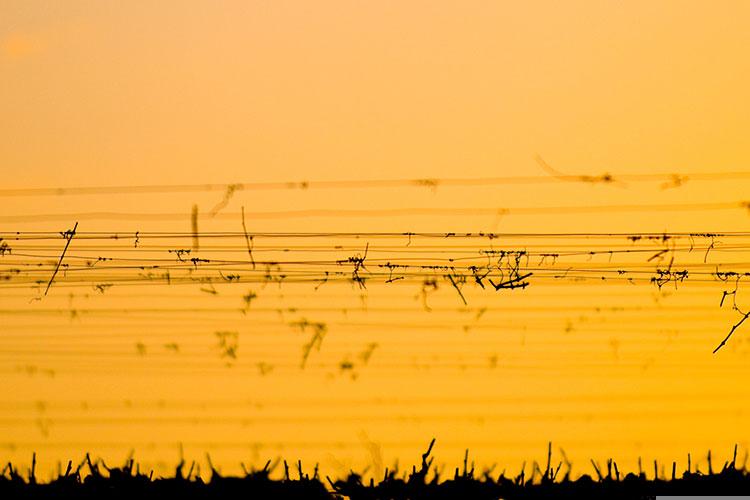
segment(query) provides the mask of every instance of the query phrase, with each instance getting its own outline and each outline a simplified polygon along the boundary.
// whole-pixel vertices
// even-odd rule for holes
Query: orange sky
[[[558,170],[576,175],[745,171],[750,160],[747,138],[750,113],[748,2],[348,2],[58,2],[5,0],[0,5],[0,165],[4,188],[518,176],[548,176],[533,158],[538,153]],[[559,441],[579,463],[618,452],[631,466],[639,452],[670,460],[693,450],[750,442],[742,421],[750,406],[733,395],[733,380],[745,380],[746,348],[727,349],[720,361],[709,353],[736,317],[716,309],[692,323],[667,310],[638,320],[636,327],[653,326],[658,336],[626,330],[615,315],[604,318],[619,332],[622,358],[612,358],[613,335],[596,336],[596,327],[568,344],[558,337],[573,312],[544,322],[537,338],[479,336],[463,355],[482,363],[498,349],[506,349],[510,365],[553,363],[551,373],[507,367],[501,378],[484,372],[439,373],[434,381],[416,369],[391,370],[374,357],[374,376],[352,381],[292,370],[264,378],[237,379],[222,372],[205,378],[125,362],[130,374],[96,365],[96,379],[64,370],[93,359],[51,357],[61,368],[55,381],[13,372],[17,385],[2,414],[2,435],[11,435],[17,417],[24,432],[3,441],[0,453],[20,460],[36,448],[48,463],[120,438],[157,444],[137,448],[151,463],[175,461],[175,448],[157,448],[160,443],[225,441],[238,433],[230,424],[164,428],[138,424],[103,424],[88,433],[81,425],[40,435],[36,402],[58,398],[62,413],[81,418],[81,399],[101,406],[95,415],[137,417],[120,407],[129,399],[148,418],[160,412],[142,401],[175,400],[194,394],[214,417],[228,410],[211,399],[262,400],[280,416],[310,415],[311,421],[243,426],[243,443],[267,439],[287,445],[252,458],[259,463],[278,452],[322,461],[333,470],[371,461],[366,439],[382,442],[385,462],[411,463],[433,435],[447,444],[445,461],[461,461],[460,449],[471,446],[483,463],[505,460],[511,468],[543,455],[547,440]],[[322,189],[236,192],[220,217],[200,220],[201,231],[240,231],[238,213],[300,209],[487,208],[733,203],[747,199],[747,181],[718,179],[663,190],[659,182],[598,184],[568,182],[462,188]],[[726,210],[614,211],[517,215],[250,219],[249,231],[742,231],[748,214],[737,206]],[[224,194],[215,193],[2,197],[0,232],[68,229],[76,220],[19,222],[14,216],[108,212],[185,214],[179,221],[81,219],[81,231],[187,231],[193,203],[204,217]],[[77,344],[79,350],[105,348],[135,357],[133,346],[147,330],[166,336],[165,318],[113,318],[98,323],[29,315],[7,317],[1,369],[12,372],[19,363],[43,363],[30,354],[14,358],[13,350],[61,349],[65,344],[17,337],[26,330],[42,336],[59,328],[73,335],[132,325],[132,335],[121,343]],[[37,307],[179,305],[205,306],[206,293],[164,287],[154,298],[133,289],[115,287],[111,296],[75,296],[55,287],[44,304],[29,304],[30,290],[2,289],[2,307],[28,312]],[[593,297],[562,294],[554,286],[520,297],[473,296],[478,305],[496,309],[497,320],[534,321],[529,311],[505,317],[499,306],[532,307],[560,303],[579,308]],[[408,363],[424,349],[453,363],[464,338],[450,337],[443,346],[424,328],[412,330],[412,344],[400,345],[404,337],[385,331],[381,350]],[[341,406],[359,398],[386,398],[397,388],[400,399],[391,406],[376,402],[338,428],[314,418],[327,397]],[[338,298],[315,297],[310,287],[289,287],[294,298],[268,298],[268,307],[317,306],[335,301],[359,304],[360,298],[342,286]],[[320,358],[334,364],[367,343],[344,328],[334,331]],[[410,288],[398,296],[377,287],[369,292],[374,303],[414,306],[399,322],[429,322]],[[277,340],[242,345],[288,360],[297,356],[301,339],[287,331]],[[598,298],[603,306],[654,305],[650,287],[637,294],[605,287]],[[467,394],[473,398],[469,410],[488,420],[451,422],[449,402]],[[205,336],[185,341],[189,353],[209,359],[214,327],[206,324]],[[714,290],[670,302],[673,306],[716,306],[721,291]],[[216,327],[261,330],[238,316],[217,318]],[[246,450],[220,451],[218,461],[234,470]],[[222,294],[213,304],[237,306],[244,288]],[[667,328],[687,328],[684,343],[672,343]],[[340,448],[302,444],[312,437],[344,444]],[[399,420],[406,413],[433,419],[431,425]],[[437,300],[456,307],[454,292],[442,289]],[[575,368],[590,358],[604,359],[605,367]],[[103,447],[100,452],[123,458],[128,449]],[[94,257],[96,252],[74,241],[71,250]],[[651,408],[658,417],[628,419]],[[198,458],[204,450],[197,444],[189,449]],[[706,418],[704,409],[727,412]],[[691,255],[687,261],[700,266],[701,256]],[[690,409],[683,421],[674,411]],[[730,258],[742,266],[743,253]]]
[[[471,2],[322,2],[223,2],[220,8],[212,2],[66,2],[62,4],[10,0],[0,6],[0,55],[2,119],[0,141],[6,184],[16,186],[229,181],[242,180],[401,177],[538,173],[531,156],[538,152],[557,164],[585,172],[730,170],[741,169],[748,159],[744,139],[749,112],[747,94],[750,64],[744,54],[750,38],[743,25],[749,6],[744,2]]]

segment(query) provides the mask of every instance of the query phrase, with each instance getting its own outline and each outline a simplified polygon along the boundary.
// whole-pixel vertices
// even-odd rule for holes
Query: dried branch
[[[750,311],[744,314],[742,318],[733,326],[728,334],[714,350],[713,352],[714,354],[726,344],[729,339],[733,334],[750,316]]]
[[[198,219],[198,206],[199,205],[195,204],[192,206],[191,217],[192,238],[193,244],[193,250],[197,251],[199,248],[199,242]]]
[[[244,236],[246,243],[247,249],[251,262],[253,270],[255,270],[256,266],[252,252],[253,248],[253,237],[248,235],[248,234],[245,222],[245,217],[244,206],[241,207],[242,220],[242,224]]]
[[[78,225],[78,222],[76,222],[73,229],[64,232],[63,235],[66,239],[66,244],[62,252],[52,275],[46,287],[44,294],[46,296],[57,274],[62,263],[71,241],[74,236],[75,236]]]
[[[497,284],[490,279],[489,282],[495,289],[497,291],[501,289],[514,289],[519,288],[524,289],[529,285],[529,281],[523,281],[533,275],[531,272],[524,275],[518,276],[505,281],[501,281],[501,282]]]
[[[536,155],[535,159],[539,166],[549,174],[558,179],[564,181],[568,181],[590,183],[601,183],[608,184],[616,182],[624,186],[623,182],[616,181],[612,175],[608,173],[603,174],[599,176],[579,175],[571,175],[565,174],[553,168],[548,164],[544,160],[540,155]]]
[[[242,184],[231,184],[228,185],[223,198],[217,205],[213,207],[209,213],[210,217],[214,217],[220,210],[227,206],[235,191],[240,189],[243,187]]]

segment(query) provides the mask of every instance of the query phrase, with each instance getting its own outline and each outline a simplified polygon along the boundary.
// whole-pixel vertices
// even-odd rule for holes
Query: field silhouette
[[[382,479],[364,482],[361,475],[353,471],[343,479],[320,478],[317,464],[312,471],[304,469],[301,460],[291,466],[283,460],[283,476],[275,479],[270,476],[281,464],[269,460],[262,469],[245,470],[244,476],[222,476],[207,457],[212,474],[206,482],[197,474],[195,461],[187,471],[184,460],[178,464],[172,477],[153,477],[153,471],[144,474],[131,457],[122,467],[109,467],[101,460],[92,460],[89,455],[76,467],[69,461],[65,471],[47,483],[38,483],[35,473],[35,455],[27,475],[22,474],[9,463],[0,476],[0,495],[4,498],[159,498],[291,498],[373,500],[379,499],[460,498],[486,499],[579,498],[653,498],[658,495],[738,495],[750,492],[750,476],[745,463],[738,467],[736,446],[732,460],[724,463],[719,471],[714,471],[708,453],[708,471],[687,469],[678,475],[675,462],[671,467],[671,477],[660,476],[658,463],[654,461],[654,476],[648,477],[644,471],[623,473],[612,459],[607,461],[605,474],[592,460],[595,476],[584,474],[576,478],[570,477],[570,464],[560,461],[556,466],[552,461],[552,447],[550,442],[546,466],[543,471],[535,461],[529,476],[524,469],[518,475],[509,475],[504,471],[498,474],[490,470],[477,472],[467,450],[462,468],[456,468],[452,476],[443,479],[431,456],[434,440],[423,454],[420,466],[403,473],[396,469],[386,470]]]

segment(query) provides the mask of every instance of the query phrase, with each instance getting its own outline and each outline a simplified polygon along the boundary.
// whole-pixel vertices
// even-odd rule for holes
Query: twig
[[[603,481],[603,477],[598,466],[594,461],[595,460],[591,459],[591,463],[595,470],[598,477],[599,481]]]
[[[75,236],[78,224],[78,222],[76,222],[73,229],[65,232],[64,234],[66,238],[66,244],[62,252],[52,275],[49,281],[45,290],[44,295],[46,296],[58,272],[68,248],[73,237]]]
[[[198,227],[198,205],[194,204],[192,207],[191,218],[191,222],[193,245],[193,250],[199,250]]]
[[[506,289],[525,288],[529,285],[529,281],[523,281],[533,275],[531,272],[524,275],[518,276],[513,278],[496,284],[492,280],[488,280],[495,289],[497,291],[501,289]]]
[[[448,274],[446,276],[450,282],[453,287],[457,292],[464,304],[464,305],[468,305],[468,304],[463,294],[457,284],[452,275]]]
[[[733,334],[737,328],[739,328],[750,316],[750,311],[745,314],[740,321],[733,326],[728,334],[714,350],[713,353],[714,354],[726,344],[726,343]]]
[[[223,199],[217,204],[217,205],[213,207],[209,213],[210,217],[214,217],[220,210],[227,206],[235,191],[242,188],[242,184],[231,184],[227,186]]]
[[[244,205],[241,208],[242,219],[242,223],[243,231],[249,256],[252,264],[253,270],[255,270],[256,266],[253,255],[252,250],[253,244],[252,246],[253,238],[249,236],[246,227],[245,220]]]
[[[545,162],[543,158],[538,154],[534,156],[538,165],[549,174],[560,180],[567,181],[590,183],[617,183],[624,188],[625,184],[616,180],[610,173],[605,173],[599,176],[581,175],[572,175],[566,174],[555,169]]]
[[[711,249],[713,249],[715,245],[715,240],[713,236],[711,236],[711,243],[707,248],[704,257],[703,262],[705,263],[707,262],[707,258]]]

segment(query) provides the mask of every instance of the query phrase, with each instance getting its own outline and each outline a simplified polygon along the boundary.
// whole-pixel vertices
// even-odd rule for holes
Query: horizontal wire
[[[469,394],[431,395],[416,394],[412,397],[390,395],[361,397],[348,395],[340,397],[323,396],[318,398],[299,397],[294,399],[264,396],[260,397],[253,396],[216,399],[178,399],[164,398],[135,400],[131,398],[111,399],[86,398],[85,400],[75,399],[57,399],[0,401],[0,411],[10,411],[21,409],[43,415],[47,412],[78,410],[92,411],[123,410],[136,411],[142,409],[172,410],[187,408],[236,408],[263,411],[268,408],[289,407],[293,408],[304,407],[329,407],[357,405],[385,406],[410,405],[419,406],[443,403],[462,404],[476,404],[539,403],[558,404],[562,402],[593,402],[614,400],[623,401],[683,401],[691,398],[712,400],[714,396],[731,397],[750,395],[734,391],[703,393],[690,392],[646,393],[621,393],[547,394],[542,397],[538,395],[487,395],[473,396]]]
[[[395,217],[418,216],[491,216],[520,215],[558,215],[592,213],[624,212],[690,211],[748,209],[750,202],[742,200],[734,202],[651,204],[595,205],[581,206],[469,208],[454,208],[424,207],[381,209],[304,209],[256,212],[245,212],[246,218],[259,220],[266,219],[284,219],[318,217]],[[190,213],[84,212],[70,213],[27,214],[23,215],[0,215],[0,222],[6,223],[99,220],[154,221],[176,221],[189,220]],[[206,214],[200,213],[196,217],[201,220],[241,220],[242,213],[228,213]]]
[[[750,237],[750,231],[714,231],[674,232],[670,231],[624,232],[402,232],[265,232],[247,232],[248,235],[258,238],[330,238],[334,237],[345,238],[390,238],[405,239],[411,238],[450,239],[475,238],[492,240],[502,238],[572,238],[603,239],[607,238],[628,239],[633,242],[646,240],[663,242],[678,237]],[[179,238],[190,238],[195,234],[202,238],[210,239],[223,238],[244,238],[244,232],[216,232],[204,231],[194,232],[131,231],[125,232],[76,230],[76,239],[128,240],[158,238],[162,239]],[[9,240],[18,238],[22,239],[29,235],[30,239],[64,239],[59,231],[35,231],[25,230],[12,232],[0,232],[0,237]]]
[[[409,413],[386,415],[347,415],[333,414],[300,416],[278,415],[207,416],[201,415],[169,416],[151,415],[142,417],[136,416],[48,416],[42,417],[45,423],[60,426],[76,427],[81,426],[93,427],[109,425],[150,426],[183,424],[198,425],[246,425],[252,423],[296,424],[303,423],[408,421],[414,422],[443,421],[523,421],[576,420],[614,420],[649,419],[679,415],[711,415],[733,413],[725,408],[706,408],[698,409],[681,407],[673,409],[659,409],[643,408],[636,410],[621,410],[616,412],[596,410],[543,412],[537,413],[526,412],[522,414],[507,412],[486,414],[476,413],[472,414],[450,413],[439,414]],[[33,418],[0,417],[0,427],[39,426],[38,420]],[[742,419],[744,414],[735,416]]]
[[[541,184],[559,184],[563,181],[571,181],[579,183],[594,183],[579,175],[520,176],[456,178],[390,179],[314,181],[252,182],[213,184],[176,184],[101,186],[38,188],[12,188],[0,189],[0,197],[116,194],[183,193],[223,191],[229,195],[236,191],[251,190],[285,190],[375,188],[411,187],[435,189],[441,187],[478,187],[494,185]],[[672,173],[647,173],[611,175],[612,179],[631,182],[651,182],[722,181],[750,179],[750,171],[729,171],[727,172],[698,172],[682,174]]]

